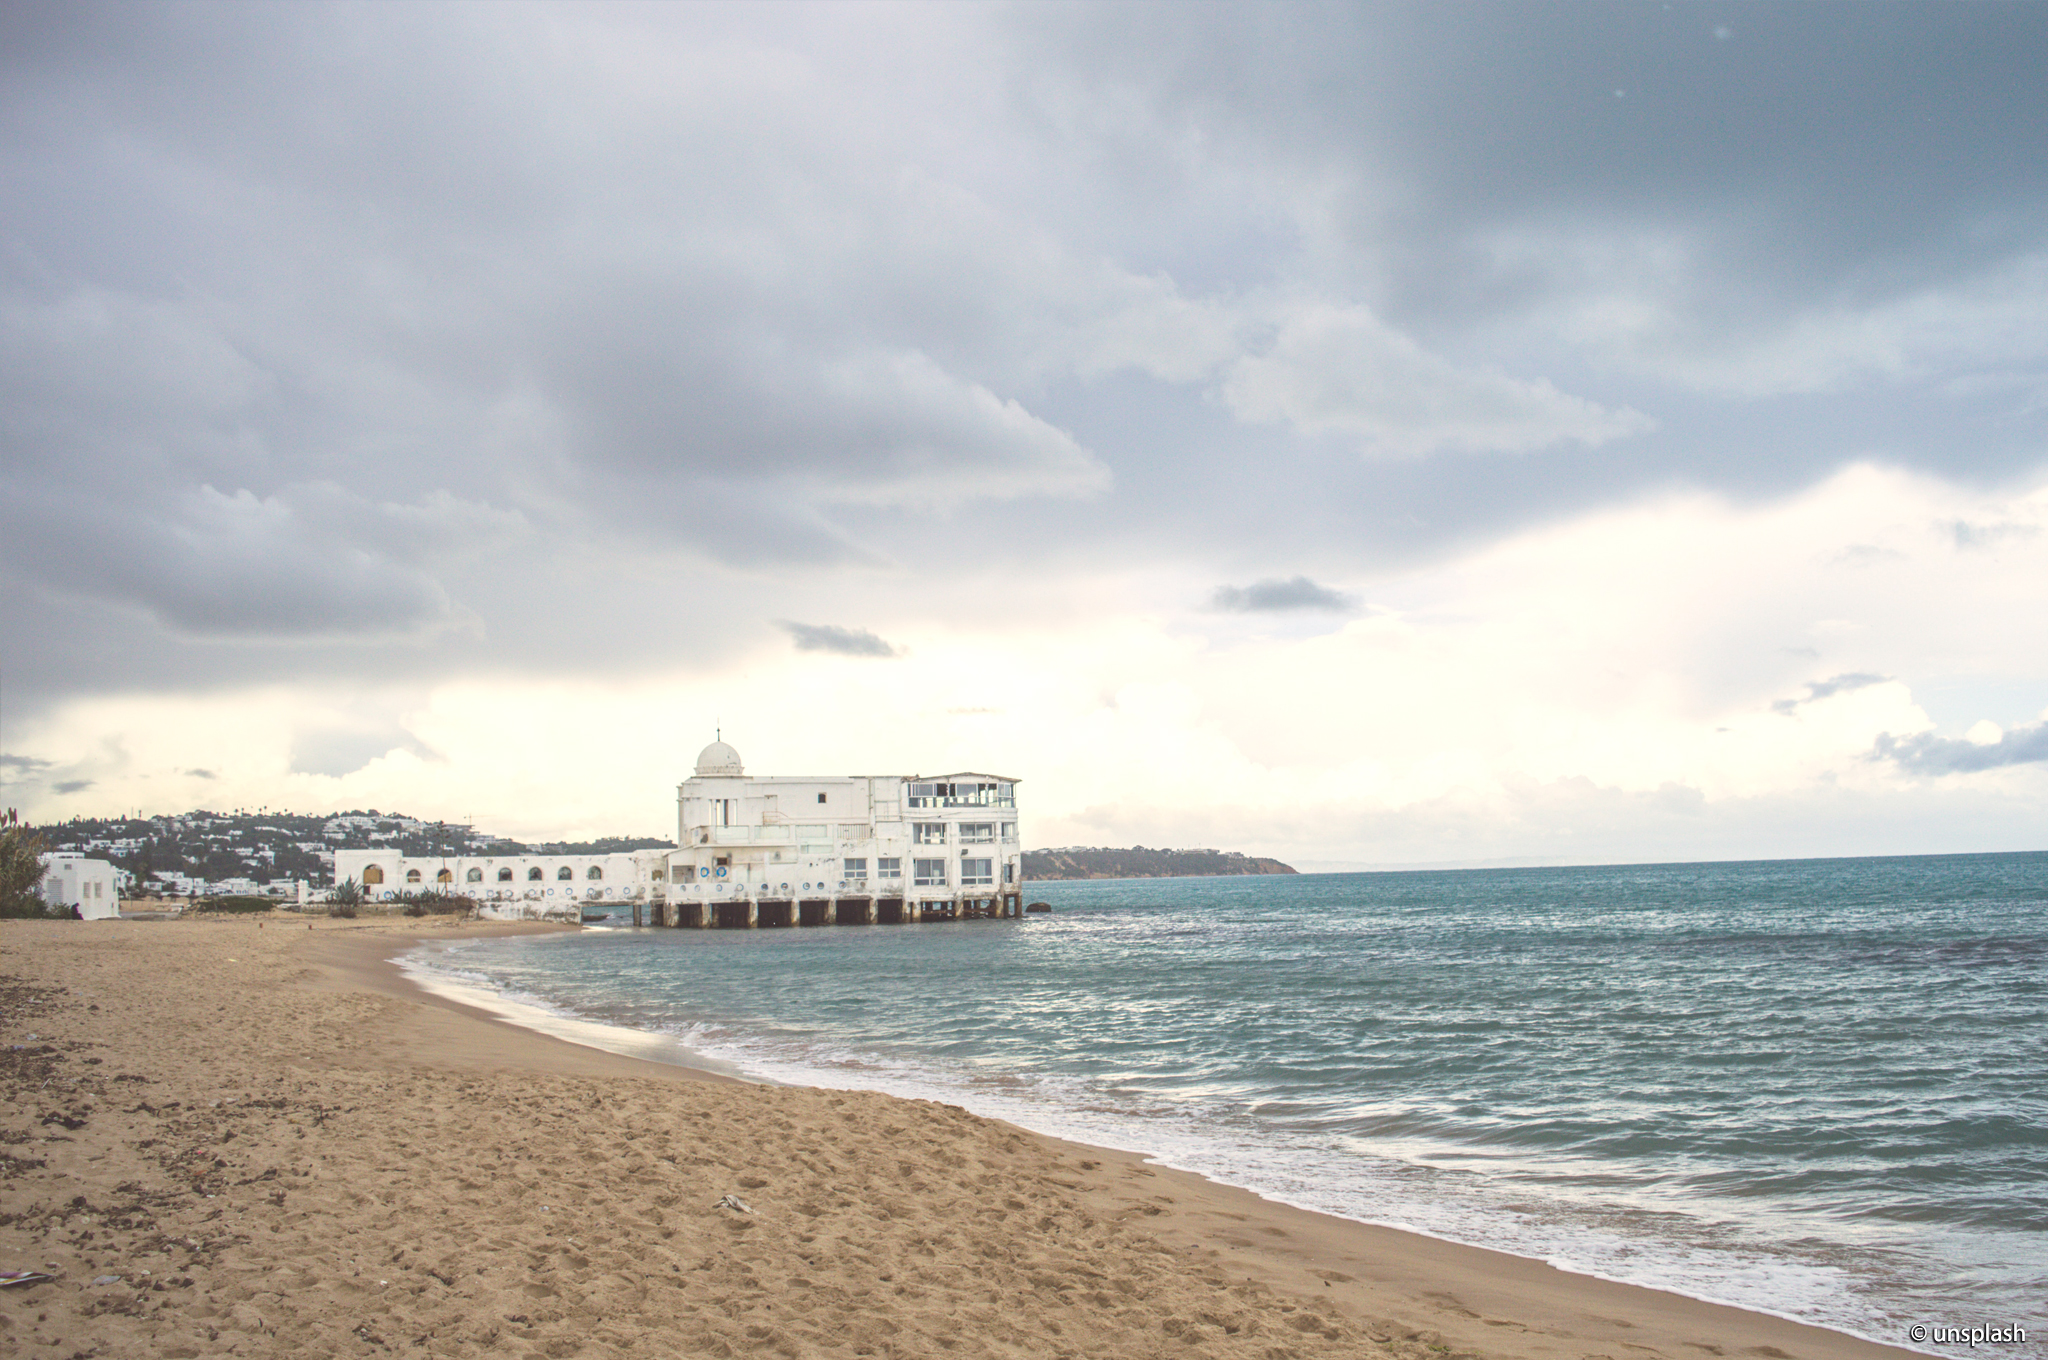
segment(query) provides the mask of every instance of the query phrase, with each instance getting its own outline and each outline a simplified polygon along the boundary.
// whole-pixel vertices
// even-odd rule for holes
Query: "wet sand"
[[[1287,1208],[1136,1157],[1047,1138],[944,1105],[869,1094],[758,1085],[561,1041],[421,991],[386,961],[415,939],[547,928],[279,916],[154,922],[0,922],[0,1269],[46,1270],[54,1281],[0,1290],[0,1353],[12,1355],[568,1355],[1434,1357],[1853,1359],[1909,1353],[1779,1319],[1556,1271],[1539,1263]]]

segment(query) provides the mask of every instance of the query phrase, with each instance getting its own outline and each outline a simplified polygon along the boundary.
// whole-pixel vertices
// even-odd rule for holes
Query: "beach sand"
[[[1766,1316],[1558,1272],[1538,1263],[1294,1210],[1123,1154],[1045,1138],[947,1106],[878,1095],[747,1084],[560,1041],[421,993],[386,962],[414,939],[533,928],[282,916],[150,922],[0,922],[0,1270],[40,1269],[54,1281],[0,1290],[0,1354],[23,1357],[285,1355],[1264,1357],[1344,1356],[1843,1360],[1908,1353]]]

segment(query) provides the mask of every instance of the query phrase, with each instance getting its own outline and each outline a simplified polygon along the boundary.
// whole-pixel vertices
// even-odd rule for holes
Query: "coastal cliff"
[[[1295,868],[1275,860],[1210,849],[1169,850],[1140,847],[1124,848],[1071,847],[1023,852],[1023,870],[1026,881],[1278,874],[1295,874]]]

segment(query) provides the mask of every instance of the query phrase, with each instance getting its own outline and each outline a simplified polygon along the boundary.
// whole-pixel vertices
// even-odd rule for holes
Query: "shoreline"
[[[1391,1355],[1405,1360],[1755,1355],[1771,1360],[1866,1360],[1917,1353],[1803,1323],[1557,1269],[1544,1263],[1296,1208],[1125,1152],[1056,1139],[927,1101],[810,1087],[763,1085],[540,1033],[414,983],[391,958],[424,942],[559,930],[551,926],[329,921],[289,917],[184,922],[0,923],[9,1001],[0,1028],[10,1100],[0,1118],[0,1257],[58,1278],[0,1294],[0,1338],[21,1354],[216,1354],[244,1341],[261,1353],[597,1354],[734,1351],[813,1355]],[[748,1213],[720,1207],[720,1195],[745,1197]]]
[[[1641,1350],[1647,1345],[1628,1316],[1649,1297],[1660,1302],[1651,1313],[1747,1336],[1742,1319],[1799,1329],[1806,1347],[1785,1354],[1816,1357],[1857,1352],[1831,1350],[1816,1337],[1895,1356],[1934,1354],[1774,1313],[1560,1267],[1546,1261],[1394,1226],[1325,1213],[1156,1159],[1155,1154],[1061,1137],[993,1116],[977,1115],[1018,1131],[1066,1156],[1115,1165],[1123,1178],[1157,1178],[1178,1191],[1177,1210],[1142,1209],[1154,1231],[1174,1234],[1188,1250],[1213,1250],[1219,1238],[1230,1245],[1238,1269],[1250,1263],[1252,1277],[1274,1287],[1311,1293],[1319,1286],[1419,1329],[1426,1327],[1478,1349],[1496,1327],[1527,1325],[1486,1315],[1494,1312],[1541,1311],[1548,1294],[1586,1294],[1572,1305],[1599,1302],[1619,1329],[1611,1335],[1584,1338]],[[502,1012],[443,992],[393,958],[372,964],[379,976],[364,979],[395,996],[421,997],[523,1032],[633,1061],[684,1068],[696,1078],[776,1085],[667,1040],[677,1057],[639,1055],[622,1050],[637,1046],[642,1032],[596,1021],[572,1021],[585,1033],[572,1039],[545,1022],[557,1019],[536,1007],[509,1005]],[[1438,1274],[1486,1279],[1488,1286],[1454,1296],[1439,1288]],[[1770,1356],[1773,1342],[1760,1331],[1741,1351]],[[549,926],[516,934],[567,933],[574,927]],[[1683,1348],[1711,1354],[1697,1342],[1683,1342]]]

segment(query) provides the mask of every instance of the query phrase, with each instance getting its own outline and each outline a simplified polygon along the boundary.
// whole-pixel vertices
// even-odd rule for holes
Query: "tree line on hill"
[[[1130,848],[1080,847],[1024,851],[1023,872],[1025,880],[1111,879],[1276,874],[1295,874],[1296,869],[1277,860],[1212,849],[1151,849],[1140,846]]]

